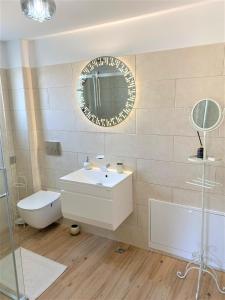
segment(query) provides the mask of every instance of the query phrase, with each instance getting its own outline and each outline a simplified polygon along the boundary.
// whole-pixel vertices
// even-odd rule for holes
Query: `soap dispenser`
[[[88,170],[92,169],[92,165],[90,161],[89,162],[89,158],[87,155],[86,160],[83,165],[84,169]]]

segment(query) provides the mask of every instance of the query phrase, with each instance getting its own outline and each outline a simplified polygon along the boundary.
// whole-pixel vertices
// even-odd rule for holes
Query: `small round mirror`
[[[203,99],[196,103],[192,110],[191,116],[192,122],[195,128],[199,131],[210,131],[215,129],[219,126],[222,119],[222,113],[221,109],[219,105],[216,101],[209,99]]]

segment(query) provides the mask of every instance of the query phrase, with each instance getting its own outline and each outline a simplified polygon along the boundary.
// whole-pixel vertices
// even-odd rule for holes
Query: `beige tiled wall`
[[[28,194],[30,194],[34,191],[40,189],[39,171],[37,155],[37,137],[35,113],[35,108],[34,103],[39,103],[39,97],[37,94],[38,90],[33,88],[31,69],[27,68],[14,68],[6,70],[7,90],[6,88],[8,97],[4,97],[7,104],[7,115],[10,119],[8,126],[10,129],[9,137],[12,137],[14,153],[16,157],[15,174],[11,187],[17,182],[23,182],[20,177],[21,176],[25,177],[27,181],[27,192],[25,188],[20,188],[19,191],[20,198],[24,197]],[[17,192],[15,188],[14,189],[17,199]]]
[[[39,161],[43,188],[58,189],[58,177],[81,167],[87,154],[94,163],[96,154],[104,153],[108,161],[114,164],[118,161],[123,161],[127,168],[134,170],[134,213],[120,227],[115,233],[99,229],[97,233],[113,238],[132,243],[141,247],[147,247],[148,219],[147,200],[151,197],[161,200],[197,206],[200,206],[200,197],[198,189],[186,184],[186,181],[201,174],[200,166],[194,166],[187,161],[188,156],[195,153],[198,143],[195,130],[191,126],[189,118],[191,108],[194,103],[202,98],[208,97],[216,100],[224,107],[224,88],[225,83],[224,62],[225,48],[223,44],[213,45],[151,53],[141,54],[120,58],[128,64],[136,77],[137,91],[137,97],[134,109],[126,121],[116,127],[108,128],[101,128],[91,123],[84,117],[79,108],[78,101],[79,94],[76,92],[79,73],[86,62],[75,63],[43,67],[33,70],[37,99],[35,105],[39,138]],[[210,134],[209,143],[210,154],[225,158],[225,124],[220,129]],[[214,192],[208,195],[208,207],[225,211],[225,194],[223,186],[219,186]],[[61,142],[63,152],[61,157],[46,156],[43,144],[43,140],[57,140]],[[225,172],[224,163],[220,162],[218,166],[208,168],[207,173],[210,179],[216,179],[225,185]],[[90,231],[95,231],[93,227],[83,226]]]
[[[15,191],[13,187],[13,183],[16,177],[16,165],[10,165],[9,156],[15,155],[15,151],[12,130],[12,117],[10,111],[10,100],[8,88],[7,71],[6,69],[0,69],[0,77],[2,85],[0,91],[0,142],[2,146],[3,158],[0,154],[0,163],[2,168],[3,164],[2,158],[4,159],[4,164],[7,170],[7,176],[9,188],[10,196],[10,203],[12,204],[12,208],[16,211],[14,201],[16,196]],[[6,211],[6,207],[5,203],[1,201],[0,214],[0,231],[6,227],[7,227],[7,216],[5,215]],[[5,192],[5,188],[2,170],[0,173],[0,192],[1,194]]]

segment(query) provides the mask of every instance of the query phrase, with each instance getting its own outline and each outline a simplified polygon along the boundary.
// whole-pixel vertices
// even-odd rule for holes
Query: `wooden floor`
[[[139,300],[143,299],[154,300],[184,300],[195,299],[195,294],[197,275],[195,271],[190,274],[185,281],[176,277],[176,271],[181,270],[185,267],[186,263],[160,254],[143,250],[89,234],[83,233],[76,237],[70,236],[66,225],[56,225],[34,234],[29,234],[29,229],[21,229],[24,233],[26,237],[22,243],[23,247],[68,266],[66,271],[45,293],[40,296],[38,300],[87,300],[91,299],[118,300]],[[225,300],[225,297],[217,292],[211,279],[206,274],[203,281],[201,299]],[[114,252],[118,247],[122,247],[127,250],[122,254]],[[220,274],[221,279],[225,280],[225,274]]]

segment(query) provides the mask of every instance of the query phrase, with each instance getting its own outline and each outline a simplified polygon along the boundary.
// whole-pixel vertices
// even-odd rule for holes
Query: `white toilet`
[[[35,228],[40,229],[44,228],[58,220],[62,217],[61,207],[61,203],[60,198],[61,194],[56,192],[48,191],[40,191],[19,201],[17,205],[20,215],[26,223]]]

